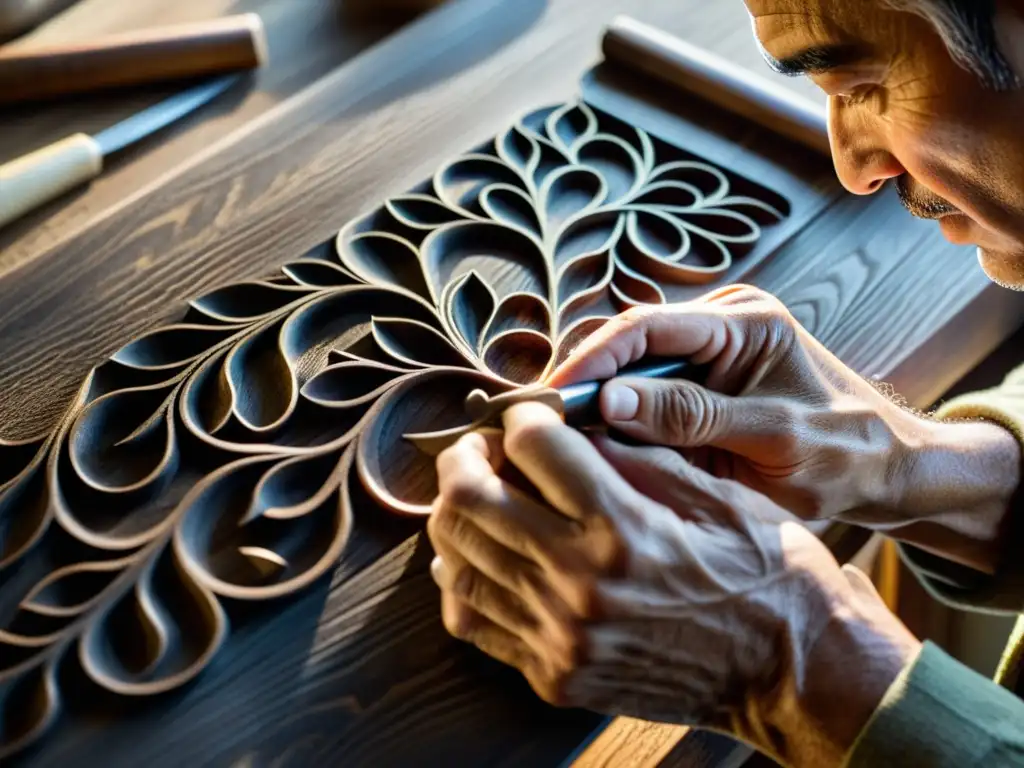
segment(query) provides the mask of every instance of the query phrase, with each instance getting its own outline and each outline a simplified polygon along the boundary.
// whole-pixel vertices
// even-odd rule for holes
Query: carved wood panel
[[[426,515],[436,490],[432,457],[418,450],[414,436],[467,424],[463,400],[475,388],[495,395],[539,380],[603,322],[626,307],[696,296],[712,283],[736,280],[768,254],[756,247],[764,230],[786,222],[791,204],[779,194],[690,154],[583,102],[531,112],[498,138],[444,166],[432,179],[342,228],[332,249],[319,248],[266,279],[229,285],[193,300],[181,322],[137,337],[91,371],[58,425],[49,433],[25,442],[0,442],[0,758],[20,751],[55,726],[62,708],[56,667],[71,656],[92,683],[123,697],[152,697],[192,681],[230,639],[224,601],[265,601],[296,593],[344,559],[356,505],[376,505],[378,514]]]

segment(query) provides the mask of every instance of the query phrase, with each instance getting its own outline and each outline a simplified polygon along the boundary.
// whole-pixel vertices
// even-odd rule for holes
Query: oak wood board
[[[0,373],[2,436],[14,437],[50,424],[87,367],[133,335],[180,311],[181,301],[221,282],[260,275],[314,244],[371,204],[410,185],[444,159],[501,128],[515,111],[573,95],[595,54],[600,21],[594,7],[564,2],[526,9],[517,28],[526,29],[497,51],[494,4],[455,3],[412,27],[194,160],[49,251],[44,252],[0,283],[0,327],[6,355]],[[927,224],[910,222],[891,194],[868,201],[845,198],[774,255],[755,280],[786,299],[798,317],[846,360],[869,375],[905,381],[913,397],[948,384],[1020,322],[1020,304],[999,293],[999,323],[958,325],[979,303],[992,297],[969,252],[947,246]],[[455,693],[427,708],[422,733],[455,734],[483,699],[472,681],[498,672],[440,635],[425,567],[430,555],[415,530],[392,530],[387,524],[383,543],[366,561],[405,538],[407,542],[354,577],[371,582],[376,602],[351,586],[316,592],[287,609],[289,619],[308,612],[309,636],[345,634],[323,616],[367,614],[387,594],[387,616],[422,616],[421,631],[363,643],[386,648],[432,648],[432,676],[412,677],[392,695],[405,700],[441,684],[466,685],[465,707]],[[315,714],[330,709],[331,675],[312,670],[309,689],[288,700],[290,712],[303,713],[275,732],[260,716],[274,722],[280,695],[272,686],[261,694],[245,687],[268,675],[274,681],[293,678],[308,647],[292,653],[239,654],[220,680],[237,680],[238,697],[247,702],[246,722],[231,742],[224,701],[209,703],[211,713],[202,726],[185,718],[162,732],[182,757],[213,765],[301,761],[329,743],[335,718]],[[511,764],[556,764],[573,751],[541,726],[549,713],[539,709],[525,736],[509,731],[471,743],[457,736],[469,759],[504,754]],[[649,3],[628,9],[637,16],[691,36],[713,35],[735,22],[733,45],[742,52],[740,16],[688,17],[679,3]],[[915,355],[942,333],[957,362],[915,366]],[[498,697],[495,711],[532,712],[531,698],[514,677],[508,675],[509,698]],[[359,754],[383,761],[411,755],[389,741],[390,754],[374,751],[389,738],[386,727],[377,739],[367,736]],[[67,749],[106,748],[84,737],[69,740],[53,757]],[[253,629],[253,645],[276,644]],[[623,8],[621,3],[601,3],[608,15]],[[595,724],[591,717],[580,715],[583,731]],[[49,764],[46,752],[35,754],[35,764]],[[329,663],[343,663],[345,650]]]

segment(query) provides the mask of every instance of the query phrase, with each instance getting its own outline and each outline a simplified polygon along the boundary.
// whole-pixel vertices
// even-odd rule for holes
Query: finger
[[[790,439],[800,431],[802,405],[779,398],[751,397],[732,397],[718,393],[689,381],[634,378],[619,378],[608,382],[601,390],[600,405],[603,418],[612,426],[631,437],[651,444],[687,448],[711,446],[744,456],[763,455],[766,441]]]
[[[540,568],[538,564],[507,548],[488,536],[466,515],[450,505],[443,503],[441,509],[432,516],[428,523],[428,531],[436,552],[444,558],[447,566],[459,577],[464,564],[478,571],[498,584],[525,599],[530,598],[524,585],[540,583]]]
[[[522,671],[531,670],[535,665],[534,656],[523,641],[478,613],[449,593],[442,593],[442,618],[445,628],[455,638],[472,644],[491,657]]]
[[[528,559],[544,564],[562,560],[558,553],[568,550],[567,543],[574,533],[571,522],[494,474],[493,465],[486,460],[483,454],[485,447],[492,457],[502,449],[484,445],[480,440],[465,438],[439,457],[438,466],[442,504],[448,504],[469,519],[480,530],[499,544]]]
[[[705,304],[696,302],[630,310],[612,319],[582,342],[572,355],[549,376],[546,383],[556,388],[582,381],[609,379],[628,364],[650,356],[665,356],[686,357],[699,364],[708,362],[720,355],[729,343],[728,317],[720,311]]]
[[[507,456],[540,491],[550,505],[563,514],[575,520],[583,520],[595,514],[614,514],[616,509],[636,506],[639,498],[635,491],[615,472],[583,434],[565,425],[552,409],[536,403],[521,403],[505,411],[503,417],[505,432],[504,448]]]
[[[441,590],[449,593],[487,619],[525,641],[539,651],[543,651],[543,644],[538,642],[536,637],[539,623],[521,599],[471,567],[464,567],[456,571],[448,568],[443,557],[438,555],[431,564],[431,576]]]

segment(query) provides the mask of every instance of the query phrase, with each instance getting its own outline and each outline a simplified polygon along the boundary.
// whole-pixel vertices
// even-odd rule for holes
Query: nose
[[[842,184],[849,192],[859,195],[869,195],[879,190],[887,180],[903,175],[907,171],[890,150],[884,126],[867,108],[846,104],[840,97],[830,97],[828,103],[830,143],[836,172]]]

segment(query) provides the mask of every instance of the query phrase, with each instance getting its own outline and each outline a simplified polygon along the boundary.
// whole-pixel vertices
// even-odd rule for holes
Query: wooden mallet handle
[[[779,134],[830,156],[826,107],[794,92],[766,78],[674,36],[623,15],[615,19],[605,32],[602,45],[606,60],[614,66],[653,77],[663,83],[690,93]]]
[[[7,51],[0,49],[0,104],[38,100],[117,87],[181,79],[256,68],[266,60],[265,32],[259,16],[251,13],[201,22],[117,34],[83,43],[41,48],[17,48]]]

